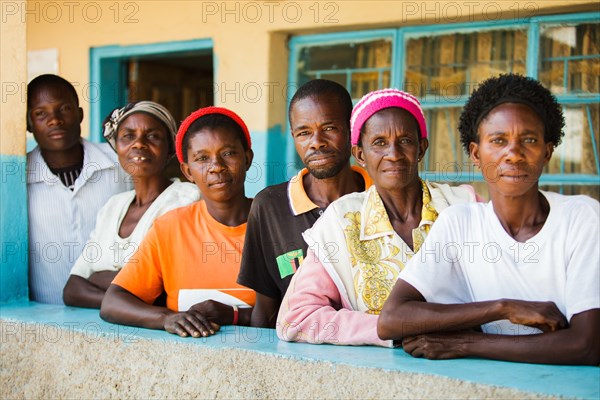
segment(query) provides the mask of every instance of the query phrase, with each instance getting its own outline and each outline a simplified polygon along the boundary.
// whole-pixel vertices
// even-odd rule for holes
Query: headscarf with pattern
[[[174,119],[168,110],[163,106],[155,102],[149,101],[130,102],[124,107],[114,109],[104,121],[103,135],[112,148],[116,150],[116,139],[119,126],[126,118],[135,113],[146,113],[152,115],[160,121],[166,126],[169,140],[169,156],[175,155],[175,138],[177,131],[177,127]]]

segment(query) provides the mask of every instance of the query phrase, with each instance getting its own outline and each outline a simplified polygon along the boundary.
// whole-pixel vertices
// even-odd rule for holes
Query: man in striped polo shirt
[[[350,95],[344,87],[332,81],[317,78],[301,86],[291,100],[289,112],[291,132],[297,152],[305,167],[288,182],[267,187],[256,196],[250,210],[238,283],[256,290],[256,303],[251,318],[251,326],[274,327],[281,302],[292,278],[307,252],[307,245],[302,237],[302,232],[311,227],[331,202],[349,193],[363,191],[372,184],[365,170],[350,165],[351,146],[350,141],[350,117],[353,105]]]

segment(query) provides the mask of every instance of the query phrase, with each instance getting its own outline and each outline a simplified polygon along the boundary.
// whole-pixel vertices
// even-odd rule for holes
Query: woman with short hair
[[[600,301],[599,202],[586,196],[568,196],[539,190],[539,179],[563,135],[564,120],[561,107],[554,96],[535,79],[513,74],[507,74],[484,81],[466,102],[460,121],[461,142],[473,161],[481,169],[490,193],[491,202],[452,207],[441,215],[426,241],[420,257],[414,257],[402,273],[382,311],[378,325],[379,336],[384,339],[401,341],[404,350],[414,356],[435,359],[478,357],[520,362],[599,365],[600,358]],[[446,243],[454,244],[442,257],[437,250]]]

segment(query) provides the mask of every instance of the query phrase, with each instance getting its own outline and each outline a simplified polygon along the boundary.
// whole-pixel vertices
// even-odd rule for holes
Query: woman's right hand
[[[190,336],[195,338],[202,337],[206,337],[215,334],[221,327],[217,324],[210,321],[203,315],[192,308],[186,312],[182,312],[170,314],[165,318],[164,327],[165,331],[184,337]]]

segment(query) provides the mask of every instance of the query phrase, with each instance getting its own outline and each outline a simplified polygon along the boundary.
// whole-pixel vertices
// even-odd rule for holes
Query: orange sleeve
[[[150,229],[137,250],[132,256],[127,263],[114,279],[112,283],[117,285],[125,289],[147,303],[152,304],[155,300],[163,291],[164,286],[163,281],[158,239],[157,224],[155,223]]]

